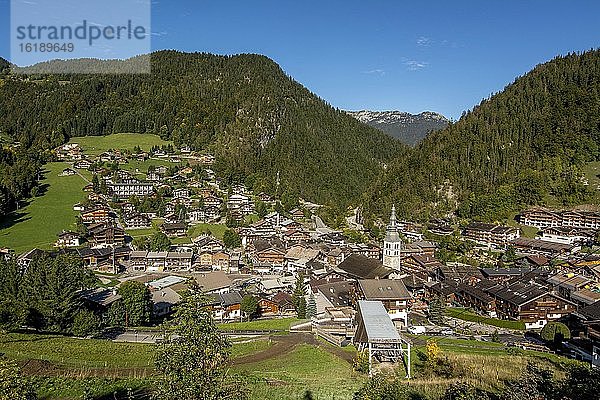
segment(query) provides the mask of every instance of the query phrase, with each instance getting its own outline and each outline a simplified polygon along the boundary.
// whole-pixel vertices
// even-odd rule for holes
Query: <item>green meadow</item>
[[[150,134],[124,133],[119,133],[106,136],[90,136],[74,137],[70,139],[69,143],[78,143],[83,150],[85,154],[92,155],[96,155],[111,149],[129,150],[133,150],[135,146],[139,146],[143,151],[149,151],[152,146],[159,146],[171,144],[172,142],[162,140],[159,136]]]
[[[57,234],[64,230],[74,229],[77,212],[72,209],[74,204],[85,199],[85,194],[82,190],[86,183],[79,175],[61,177],[59,175],[63,169],[69,167],[67,163],[58,162],[45,165],[44,177],[40,186],[41,192],[39,196],[30,200],[29,204],[17,211],[10,214],[0,222],[0,247],[8,247],[13,249],[17,252],[23,252],[36,247],[49,250],[57,239]]]

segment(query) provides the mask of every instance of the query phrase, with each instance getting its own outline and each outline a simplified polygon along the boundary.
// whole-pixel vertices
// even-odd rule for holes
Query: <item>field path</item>
[[[231,360],[232,365],[243,365],[256,363],[279,357],[291,352],[299,345],[306,344],[321,348],[352,364],[353,354],[331,344],[317,340],[311,333],[289,333],[291,334],[279,336],[271,336],[269,339],[276,343],[265,350],[244,356]]]

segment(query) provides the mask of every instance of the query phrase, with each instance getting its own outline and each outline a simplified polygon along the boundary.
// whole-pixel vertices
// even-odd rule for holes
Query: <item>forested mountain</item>
[[[219,56],[199,53],[189,54],[172,51],[164,51],[151,54],[152,75],[7,75],[0,87],[0,134],[7,134],[27,148],[50,148],[65,142],[70,136],[103,135],[120,132],[155,133],[180,145],[186,144],[196,149],[213,151],[217,157],[217,167],[224,176],[242,179],[260,189],[274,190],[275,176],[280,172],[282,192],[301,196],[313,201],[345,203],[359,198],[382,172],[384,163],[408,150],[405,146],[381,132],[357,121],[342,111],[334,109],[284,73],[278,65],[266,57],[257,55]]]
[[[373,215],[395,203],[403,214],[438,214],[452,209],[460,202],[459,215],[485,220],[500,220],[510,217],[512,212],[524,206],[539,204],[570,205],[592,200],[594,192],[584,184],[580,171],[586,162],[600,159],[600,52],[596,50],[578,54],[568,54],[538,66],[530,72],[480,104],[447,128],[429,135],[408,157],[398,157],[364,200]]]
[[[385,132],[404,143],[413,146],[419,143],[429,133],[444,128],[449,124],[449,120],[441,114],[427,111],[417,114],[411,114],[406,112],[396,111],[372,111],[362,110],[360,111],[349,111],[348,113],[360,121]]]

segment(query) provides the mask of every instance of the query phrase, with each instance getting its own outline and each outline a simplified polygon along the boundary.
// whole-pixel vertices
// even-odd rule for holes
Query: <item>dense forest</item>
[[[318,202],[331,203],[357,201],[383,170],[383,164],[406,150],[405,146],[381,132],[360,123],[342,111],[334,109],[285,74],[277,64],[264,56],[254,55],[220,56],[199,53],[187,54],[171,51],[164,51],[151,54],[152,75],[7,75],[0,87],[0,134],[8,135],[28,148],[51,148],[63,143],[73,136],[100,135],[122,132],[155,133],[180,145],[187,145],[195,149],[212,151],[216,155],[218,172],[232,180],[243,179],[256,189],[274,192],[277,172],[281,179],[280,190]]]
[[[24,149],[48,149],[65,142],[69,137],[83,135],[103,135],[119,132],[149,132],[199,150],[213,151],[217,157],[217,170],[230,181],[243,180],[255,189],[274,193],[277,173],[281,176],[280,194],[328,204],[340,211],[347,205],[363,203],[368,220],[387,214],[393,201],[401,215],[424,218],[455,212],[461,217],[490,221],[508,219],[521,208],[538,204],[567,206],[593,201],[595,193],[582,178],[582,169],[588,161],[600,160],[600,51],[592,51],[558,57],[541,65],[480,104],[443,130],[432,133],[413,150],[325,103],[287,75],[270,59],[257,55],[221,56],[164,51],[151,54],[152,75],[13,75],[6,72],[0,78],[0,134],[19,141]]]
[[[584,182],[581,171],[586,162],[599,160],[600,125],[600,51],[591,51],[581,54],[572,54],[554,59],[541,65],[480,104],[447,128],[429,135],[409,156],[397,158],[367,196],[365,202],[371,214],[377,214],[395,201],[402,215],[415,214],[424,216],[452,211],[458,206],[458,216],[492,221],[509,218],[513,212],[530,205],[543,204],[566,206],[591,201],[594,193]]]

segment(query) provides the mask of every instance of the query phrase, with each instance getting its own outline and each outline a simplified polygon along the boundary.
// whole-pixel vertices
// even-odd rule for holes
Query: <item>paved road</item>
[[[114,342],[118,342],[141,343],[152,344],[157,342],[157,340],[162,339],[162,335],[158,332],[144,332],[141,331],[137,332],[127,332],[121,333],[111,337]]]

